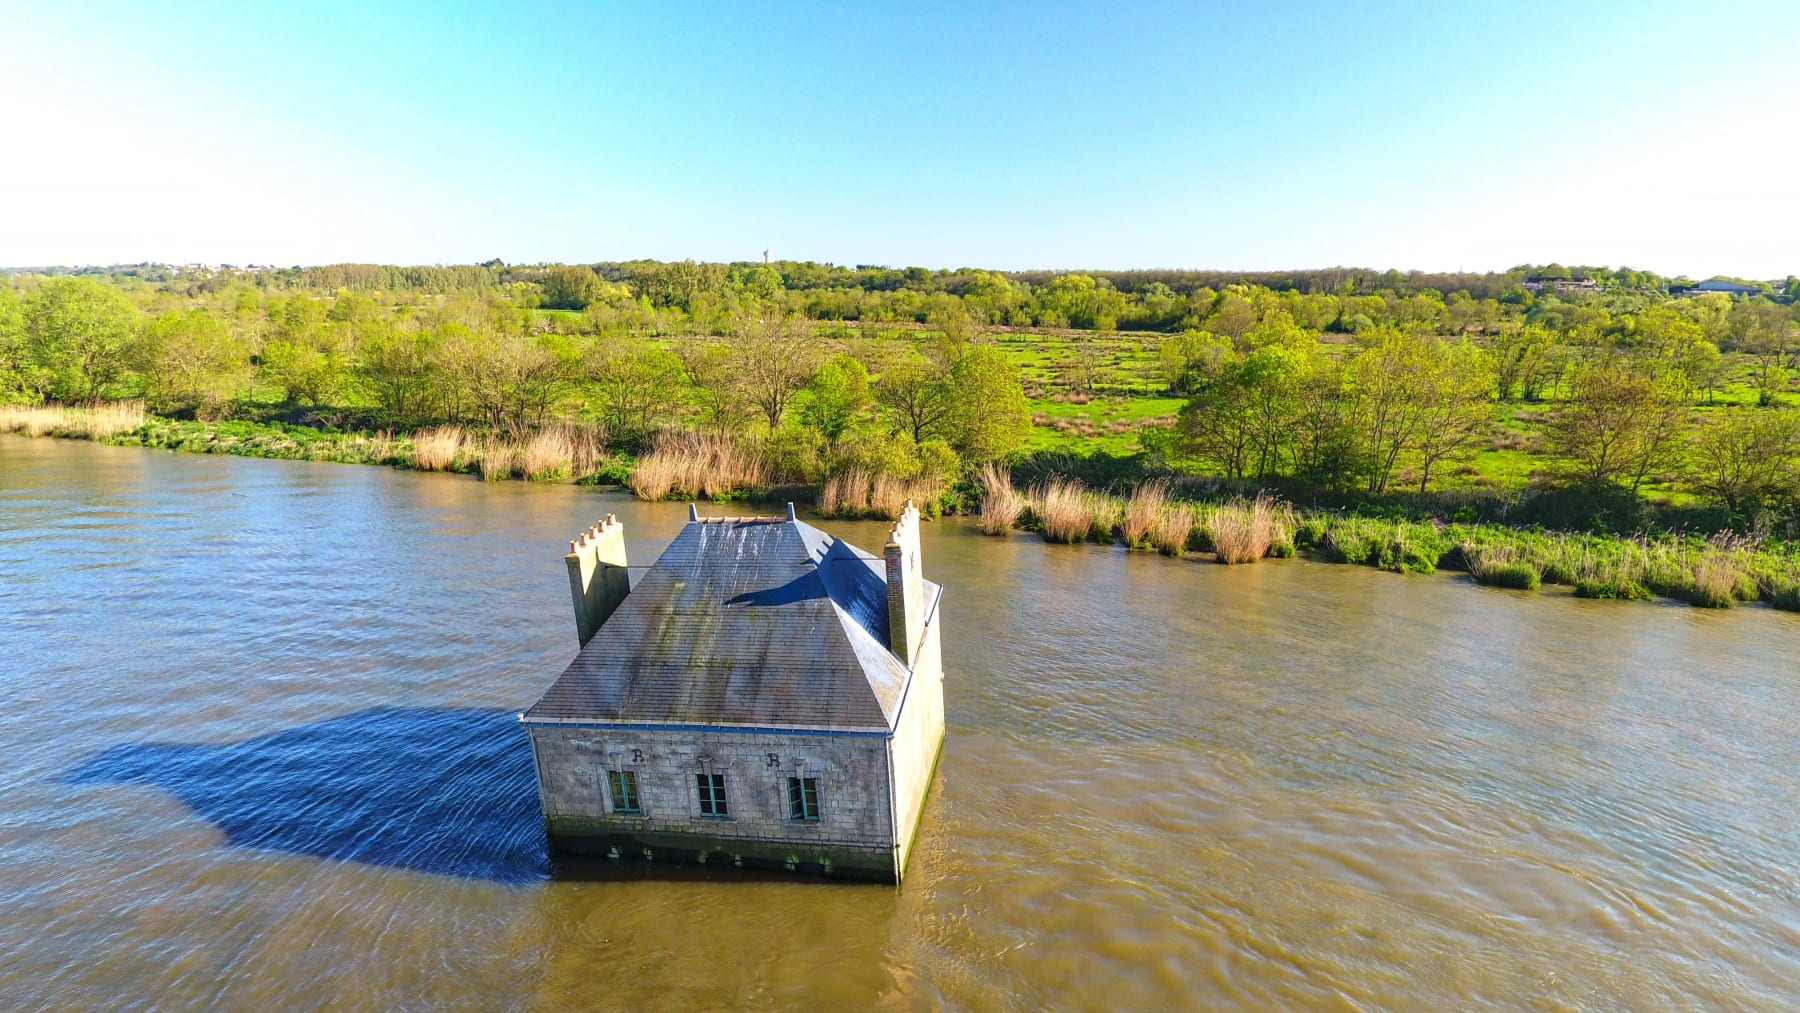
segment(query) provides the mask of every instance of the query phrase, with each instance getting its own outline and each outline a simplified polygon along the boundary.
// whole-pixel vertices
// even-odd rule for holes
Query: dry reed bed
[[[1238,497],[1221,504],[1192,504],[1172,500],[1166,481],[1145,482],[1124,498],[1093,492],[1069,480],[1053,479],[1022,494],[1015,490],[1003,470],[990,466],[983,476],[982,530],[999,535],[1017,526],[1038,531],[1047,542],[1068,544],[1085,541],[1122,541],[1127,547],[1179,556],[1191,551],[1210,551],[1219,562],[1233,565],[1252,562],[1271,555],[1293,555],[1298,515],[1290,505],[1268,494],[1249,499]]]
[[[821,513],[824,517],[897,519],[908,501],[918,504],[926,504],[937,499],[943,491],[942,486],[927,479],[901,479],[885,473],[853,470],[829,478],[823,486],[820,504]]]
[[[1013,528],[1028,506],[1027,499],[1013,487],[1009,471],[989,461],[980,477],[984,492],[980,508],[980,526],[985,533],[992,535],[1003,534]]]
[[[142,428],[148,420],[145,405],[140,399],[109,402],[94,402],[76,405],[0,405],[0,432],[13,432],[34,437],[57,436],[102,440]]]
[[[678,433],[659,438],[652,450],[639,458],[626,483],[639,499],[656,500],[672,498],[726,498],[764,487],[767,482],[767,470],[755,448],[742,445],[728,437],[714,434]]]
[[[602,446],[598,436],[590,429],[569,425],[550,426],[536,431],[478,436],[466,432],[459,426],[447,425],[420,430],[412,437],[411,458],[414,468],[426,471],[475,470],[484,480],[497,481],[516,477],[528,480],[558,480],[592,471],[600,459]]]

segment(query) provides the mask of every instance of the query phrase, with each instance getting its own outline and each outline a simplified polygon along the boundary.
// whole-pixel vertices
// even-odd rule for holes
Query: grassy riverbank
[[[1177,499],[1163,481],[1144,483],[1127,496],[1105,495],[1059,479],[1020,491],[1002,469],[989,468],[983,477],[981,528],[992,535],[1016,529],[1036,532],[1051,543],[1097,542],[1168,555],[1209,554],[1220,563],[1239,564],[1304,552],[1324,561],[1374,567],[1398,573],[1468,572],[1477,583],[1531,592],[1547,584],[1571,586],[1577,597],[1608,599],[1672,598],[1715,609],[1755,601],[1800,612],[1800,544],[1723,532],[1709,537],[1669,534],[1631,537],[1525,529],[1489,524],[1376,518],[1338,512],[1301,510],[1267,495],[1209,503]]]
[[[593,435],[573,427],[558,427],[518,437],[469,431],[457,426],[438,426],[407,435],[385,431],[367,432],[279,422],[176,420],[148,414],[140,401],[123,401],[83,405],[0,406],[0,432],[92,440],[104,443],[201,454],[219,454],[274,459],[363,464],[476,475],[484,479],[580,480],[592,484],[620,484],[630,467],[630,458],[603,455]]]
[[[1271,495],[1192,498],[1162,479],[1140,483],[1127,495],[1108,495],[1059,476],[1017,489],[1008,470],[990,464],[976,481],[953,482],[948,475],[853,471],[815,485],[782,489],[782,494],[813,499],[827,517],[887,517],[909,499],[928,505],[930,513],[979,505],[979,523],[990,535],[1025,529],[1052,543],[1098,542],[1173,556],[1196,555],[1238,565],[1305,552],[1316,559],[1401,572],[1466,571],[1479,583],[1530,592],[1548,584],[1570,586],[1578,597],[1613,599],[1672,598],[1711,608],[1757,601],[1800,612],[1800,544],[1727,532],[1706,536],[1670,534],[1623,536],[1447,520],[1372,517],[1345,510],[1302,509]],[[376,465],[464,473],[495,481],[509,478],[627,485],[641,498],[758,499],[771,493],[768,468],[759,448],[721,438],[696,437],[663,445],[639,459],[604,455],[592,434],[566,425],[515,438],[443,425],[408,434],[352,432],[283,423],[180,421],[148,415],[141,402],[127,401],[80,406],[0,406],[0,432],[83,439],[184,452]]]

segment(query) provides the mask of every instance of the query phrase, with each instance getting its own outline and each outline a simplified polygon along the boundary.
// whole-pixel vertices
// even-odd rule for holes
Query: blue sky
[[[1675,273],[1777,277],[1800,271],[1799,17],[1790,3],[1681,4],[1606,0],[1588,4],[1075,4],[709,5],[17,3],[0,9],[9,153],[0,158],[0,264],[183,261],[248,263],[540,261],[776,257],[938,267],[1093,267],[1503,269],[1521,261],[1624,264]]]

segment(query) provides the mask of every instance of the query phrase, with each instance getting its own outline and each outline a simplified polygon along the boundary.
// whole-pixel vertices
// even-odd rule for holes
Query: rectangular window
[[[704,816],[723,817],[729,815],[725,792],[725,776],[721,774],[709,774],[703,773],[696,776],[698,790],[700,813]]]
[[[817,778],[789,777],[788,782],[788,795],[790,807],[790,819],[797,821],[816,822],[819,818],[819,807]]]
[[[613,813],[636,814],[641,812],[635,774],[632,770],[614,770],[608,772],[609,785],[612,799],[612,809]]]

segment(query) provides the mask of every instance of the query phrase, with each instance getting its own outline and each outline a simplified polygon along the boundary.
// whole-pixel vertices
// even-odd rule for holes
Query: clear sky
[[[1800,271],[1800,13],[1794,2],[1391,3],[827,4],[167,3],[0,2],[0,265],[155,261],[246,263],[556,261],[785,258],[900,266],[1503,269],[1523,261],[1626,265],[1674,274],[1779,277]]]

